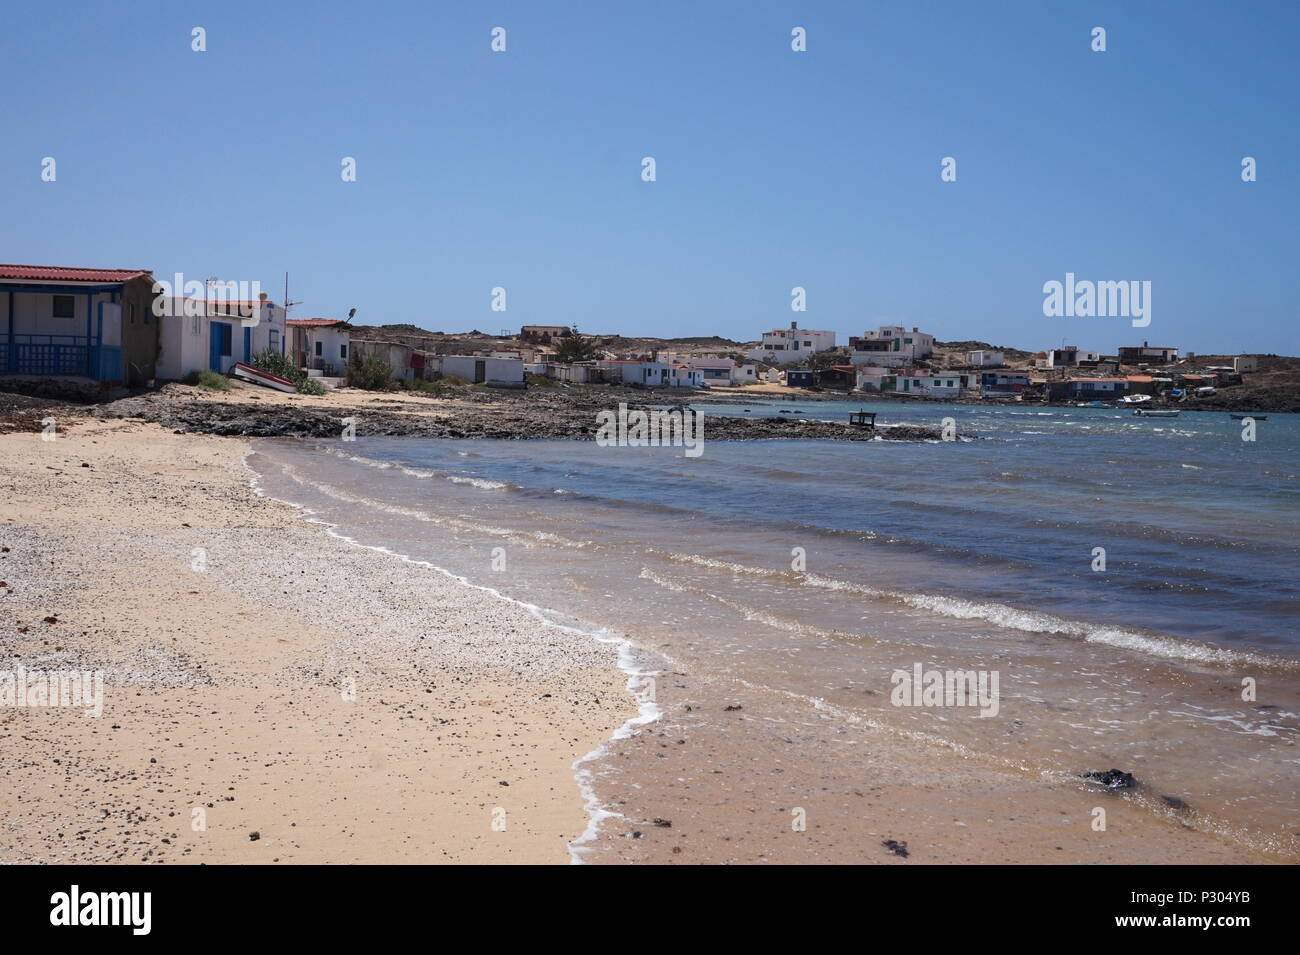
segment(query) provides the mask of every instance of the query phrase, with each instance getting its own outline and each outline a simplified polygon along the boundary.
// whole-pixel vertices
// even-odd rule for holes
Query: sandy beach
[[[567,863],[589,820],[572,766],[638,713],[613,646],[542,622],[524,607],[425,566],[349,542],[251,487],[244,439],[175,433],[139,420],[66,422],[53,442],[27,431],[0,436],[0,602],[0,640],[11,669],[104,671],[103,717],[70,708],[12,707],[0,713],[0,850],[7,861],[26,863]],[[666,657],[658,691],[665,718],[611,747],[597,784],[602,803],[614,811],[584,862],[1162,863],[1286,862],[1289,855],[1252,851],[1167,813],[1025,772],[1011,772],[859,722],[843,724],[807,704],[713,675],[681,671]],[[1102,800],[1117,839],[1090,830],[1090,813]],[[891,838],[911,843],[908,860],[880,847]],[[864,770],[842,762],[846,752],[868,754]],[[795,808],[807,816],[806,829],[790,825]]]
[[[570,766],[636,712],[610,648],[539,623],[527,611],[420,567],[349,545],[250,490],[243,440],[170,434],[153,424],[81,422],[48,443],[32,432],[0,436],[0,581],[0,640],[10,668],[105,671],[103,715],[97,719],[70,708],[14,707],[0,713],[0,854],[10,863],[568,863],[568,844],[588,823]]]

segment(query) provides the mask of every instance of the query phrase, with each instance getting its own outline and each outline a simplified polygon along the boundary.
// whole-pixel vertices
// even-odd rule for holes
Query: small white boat
[[[1165,418],[1171,418],[1179,416],[1180,410],[1146,409],[1138,408],[1133,411],[1134,416],[1156,417]]]
[[[1123,405],[1138,405],[1148,403],[1152,400],[1152,396],[1143,394],[1136,394],[1132,395],[1126,395],[1117,399],[1117,403]]]
[[[287,393],[296,393],[297,389],[294,383],[286,379],[241,362],[237,362],[230,371],[230,375],[253,383],[273,388]]]

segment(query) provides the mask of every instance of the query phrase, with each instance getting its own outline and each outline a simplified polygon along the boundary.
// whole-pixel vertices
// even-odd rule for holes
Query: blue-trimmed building
[[[155,377],[159,350],[159,323],[152,311],[154,281],[150,271],[138,269],[95,269],[0,264],[0,376],[43,376],[95,382],[106,388],[122,385],[140,385]]]

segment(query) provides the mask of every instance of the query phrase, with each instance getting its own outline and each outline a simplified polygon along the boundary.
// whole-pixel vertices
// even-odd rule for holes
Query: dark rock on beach
[[[1080,777],[1098,782],[1108,789],[1124,789],[1137,787],[1138,783],[1132,774],[1113,768],[1107,771],[1094,771],[1082,773]]]
[[[354,419],[356,437],[392,436],[396,437],[595,440],[598,428],[597,412],[616,409],[623,402],[632,410],[663,409],[682,399],[681,395],[648,396],[645,391],[614,389],[511,392],[469,388],[449,399],[414,392],[398,393],[403,399],[352,391],[346,392],[359,403],[331,407],[259,390],[257,403],[197,397],[192,389],[170,385],[156,391],[98,405],[91,413],[100,418],[130,418],[154,422],[175,432],[254,437],[340,437],[346,417]],[[809,439],[866,441],[877,440],[940,440],[937,429],[914,425],[881,425],[874,429],[851,426],[846,422],[773,417],[707,416],[704,420],[704,440]]]
[[[881,845],[894,854],[905,858],[910,855],[908,850],[906,841],[897,841],[892,839],[883,841]]]

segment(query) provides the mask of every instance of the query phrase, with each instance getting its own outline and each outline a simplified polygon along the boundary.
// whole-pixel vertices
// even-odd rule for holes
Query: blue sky
[[[158,275],[259,281],[279,300],[286,269],[299,316],[357,314],[359,323],[405,322],[444,331],[576,323],[583,331],[748,338],[789,321],[850,335],[881,323],[917,325],[945,340],[970,339],[1037,349],[1064,341],[1104,351],[1143,339],[1199,351],[1300,353],[1300,113],[1300,3],[792,2],[250,3],[224,2],[26,5],[7,14],[0,49],[5,104],[0,152],[0,262],[150,268]],[[1082,279],[1152,281],[1152,325],[1134,330],[1125,318],[1044,318],[1042,284],[1070,271]],[[1257,158],[1258,182],[1241,182],[1242,156]],[[807,28],[808,52],[790,50],[791,27]],[[791,287],[807,288],[807,312],[790,311]],[[957,182],[940,182],[942,157],[957,159]],[[492,53],[490,30],[506,27],[508,51]],[[1092,27],[1107,28],[1107,52],[1091,52]],[[208,52],[191,51],[192,27],[206,28]],[[657,182],[641,181],[641,157],[656,158]],[[357,182],[341,181],[342,157],[356,157]],[[507,289],[508,311],[489,309],[494,286]],[[57,159],[57,182],[40,181],[44,156]]]

